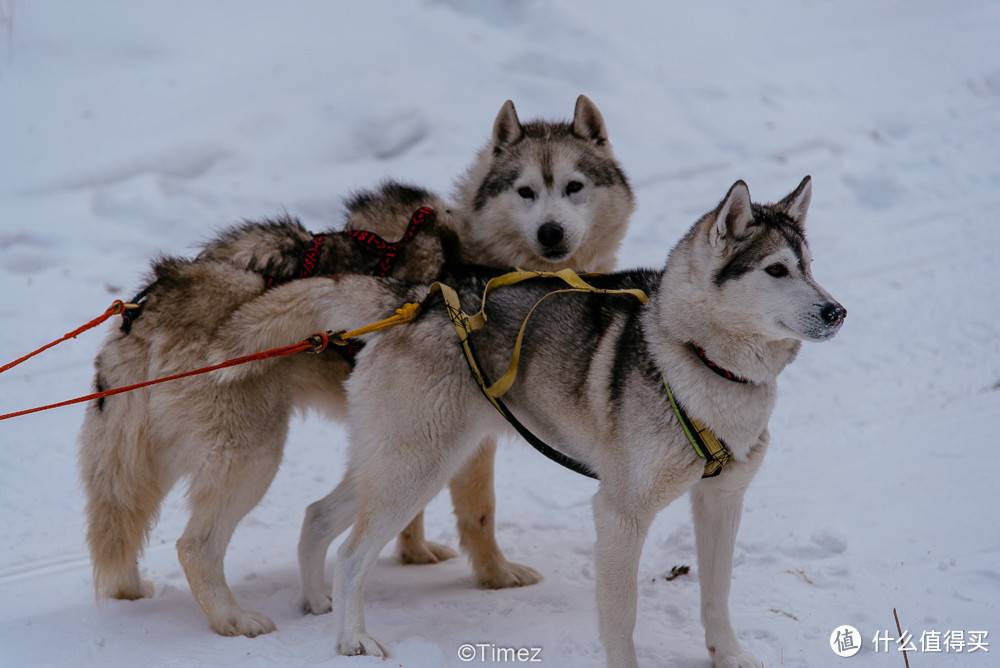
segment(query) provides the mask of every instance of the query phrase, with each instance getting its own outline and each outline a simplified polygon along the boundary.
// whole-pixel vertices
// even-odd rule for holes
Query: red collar
[[[691,346],[693,350],[705,366],[718,375],[731,381],[749,385],[752,381],[736,374],[720,366],[708,358],[703,348],[702,348],[692,342]]]

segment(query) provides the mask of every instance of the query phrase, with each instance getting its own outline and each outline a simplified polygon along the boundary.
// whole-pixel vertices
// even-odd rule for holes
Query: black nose
[[[845,319],[847,312],[843,306],[835,302],[825,304],[821,311],[821,315],[824,321],[829,325],[838,325]]]
[[[537,233],[538,240],[542,246],[549,248],[557,246],[563,241],[564,235],[564,230],[560,224],[553,222],[546,222],[539,227]]]

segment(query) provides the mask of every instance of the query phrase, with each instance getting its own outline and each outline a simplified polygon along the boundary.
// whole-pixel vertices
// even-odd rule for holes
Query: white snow
[[[894,630],[893,607],[918,650],[924,632],[988,631],[989,652],[910,652],[911,666],[994,667],[1000,648],[1000,526],[996,421],[1000,414],[1000,158],[1000,5],[990,0],[945,3],[928,0],[669,3],[550,0],[247,3],[0,0],[0,365],[74,328],[140,287],[150,259],[161,253],[184,254],[227,222],[288,212],[318,231],[340,223],[341,197],[390,176],[446,192],[482,144],[504,99],[513,99],[522,117],[568,118],[580,92],[598,104],[640,202],[621,257],[621,266],[659,266],[683,231],[742,177],[758,201],[782,198],[808,173],[815,178],[809,229],[816,277],[850,310],[843,332],[832,342],[808,346],[783,377],[769,457],[748,494],[733,578],[732,611],[741,642],[768,666],[903,666],[894,642],[876,654],[872,636]],[[226,573],[239,601],[274,618],[279,631],[253,640],[213,635],[189,591],[173,547],[187,517],[180,489],[169,497],[142,564],[157,586],[152,600],[94,604],[73,445],[83,410],[77,406],[0,422],[0,666],[387,666],[496,665],[493,648],[541,647],[542,666],[602,666],[593,590],[591,499],[596,484],[549,463],[518,441],[500,451],[497,480],[499,541],[511,559],[539,568],[546,580],[530,588],[493,592],[474,589],[464,559],[427,567],[401,567],[387,548],[366,590],[368,628],[393,652],[390,661],[335,657],[331,619],[300,615],[295,548],[303,509],[339,481],[345,449],[342,428],[314,417],[296,419],[283,466],[265,499],[240,525],[229,549]],[[695,563],[693,534],[686,499],[665,510],[653,526],[641,563],[636,643],[643,666],[706,666],[696,573],[665,581],[672,566]],[[89,392],[92,360],[103,335],[92,331],[0,376],[0,414]],[[830,633],[844,623],[860,629],[866,645],[854,659],[839,659],[829,648]],[[426,513],[430,539],[458,544],[446,494]],[[472,663],[457,659],[462,643],[485,643]]]

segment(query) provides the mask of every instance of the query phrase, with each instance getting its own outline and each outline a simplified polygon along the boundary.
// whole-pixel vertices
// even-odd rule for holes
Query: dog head
[[[722,328],[735,336],[746,335],[770,340],[823,341],[834,336],[843,324],[847,311],[811,275],[811,257],[805,236],[805,220],[811,198],[811,178],[807,176],[793,192],[776,204],[762,205],[752,203],[747,185],[742,181],[736,182],[716,209],[697,222],[677,251],[684,267],[673,275],[684,277],[690,289],[688,304],[708,314],[713,327]]]
[[[505,103],[496,118],[491,139],[464,181],[459,184],[458,199],[468,221],[463,243],[470,242],[470,250],[483,256],[470,261],[544,269],[566,266],[586,270],[611,271],[629,217],[634,209],[634,197],[625,176],[612,154],[602,114],[585,95],[577,99],[574,117],[571,123],[531,122],[521,124],[511,100]]]

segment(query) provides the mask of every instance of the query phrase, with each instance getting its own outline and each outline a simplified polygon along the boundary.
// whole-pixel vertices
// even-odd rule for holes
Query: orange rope
[[[21,411],[0,416],[0,421],[33,413],[83,402],[114,395],[173,380],[206,373],[224,368],[305,351],[321,352],[328,344],[328,336],[323,333],[317,333],[296,344],[273,349],[233,359],[211,366],[139,383],[132,385],[100,392],[58,403]],[[111,314],[105,314],[104,318]]]
[[[87,323],[58,339],[12,362],[0,367],[0,374],[14,367],[48,349],[58,344],[76,336],[100,324],[113,315],[122,313],[126,309],[126,304],[120,300],[115,300],[109,308],[100,316]]]

